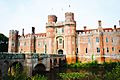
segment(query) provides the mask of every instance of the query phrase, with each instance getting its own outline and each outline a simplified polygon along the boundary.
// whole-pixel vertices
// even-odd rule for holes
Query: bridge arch
[[[46,70],[46,68],[44,64],[40,63],[38,64],[33,68],[32,75],[39,74],[44,75],[44,74]]]
[[[21,62],[17,61],[13,62],[10,66],[8,71],[10,74],[11,75],[17,74],[15,73],[17,72],[21,73],[22,72],[24,67],[23,66]]]

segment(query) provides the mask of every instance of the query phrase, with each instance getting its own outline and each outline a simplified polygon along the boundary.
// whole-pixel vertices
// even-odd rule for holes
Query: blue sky
[[[75,19],[77,22],[77,29],[83,29],[83,26],[87,26],[88,30],[89,29],[97,28],[97,22],[98,20],[102,20],[103,27],[108,27],[113,28],[114,25],[118,25],[116,26],[119,27],[118,22],[120,19],[120,0],[0,0],[0,33],[2,33],[6,35],[7,36],[9,36],[9,30],[13,29],[18,30],[19,30],[19,34],[23,33],[21,31],[23,27],[25,29],[25,33],[31,33],[31,28],[33,25],[36,29],[36,33],[45,32],[46,28],[45,29],[45,25],[47,21],[47,16],[50,14],[54,14],[58,17],[58,21],[64,21],[64,13],[69,11],[74,12],[75,18]],[[70,9],[69,6],[69,5],[71,5]]]

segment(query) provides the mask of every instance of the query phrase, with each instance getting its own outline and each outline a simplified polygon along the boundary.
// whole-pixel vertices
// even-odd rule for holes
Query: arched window
[[[114,51],[114,47],[112,47],[112,51]]]
[[[60,37],[59,42],[59,44],[62,44],[62,39]]]
[[[97,36],[96,38],[96,42],[99,42],[99,38]]]
[[[106,42],[108,42],[108,38],[106,36]]]
[[[109,52],[108,46],[107,48],[107,52]]]
[[[101,52],[100,51],[100,48],[97,48],[97,53]]]
[[[86,53],[88,53],[88,49],[86,47]]]

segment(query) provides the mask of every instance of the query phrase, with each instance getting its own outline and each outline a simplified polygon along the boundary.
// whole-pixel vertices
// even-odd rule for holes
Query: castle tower
[[[18,52],[18,31],[16,30],[10,30],[9,33],[9,43],[8,48],[9,46],[8,51],[9,52]]]
[[[64,27],[65,31],[64,34],[65,38],[64,36],[65,40],[65,46],[64,51],[66,55],[67,62],[68,64],[73,63],[77,62],[76,61],[76,23],[74,19],[74,13],[70,12],[66,12],[68,13],[65,13],[65,23]]]
[[[54,15],[48,15],[48,22],[46,24],[46,38],[47,42],[46,40],[47,44],[47,54],[52,54],[54,51],[54,45],[55,47],[54,42],[55,32],[55,28],[54,24],[56,23],[57,19],[58,18]]]

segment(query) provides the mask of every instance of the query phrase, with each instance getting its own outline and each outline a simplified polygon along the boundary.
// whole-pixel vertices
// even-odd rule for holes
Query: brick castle
[[[22,31],[22,35],[19,35],[17,30],[10,30],[9,35],[9,46],[8,50],[9,52],[28,53],[50,54],[64,54],[66,55],[66,59],[68,63],[73,63],[77,61],[85,62],[89,62],[93,60],[95,60],[99,62],[99,63],[113,61],[120,61],[120,59],[117,59],[117,58],[120,53],[120,26],[118,29],[116,25],[114,25],[114,28],[102,28],[102,23],[99,19],[98,23],[98,27],[95,29],[87,29],[87,27],[85,25],[83,30],[76,30],[76,22],[74,19],[74,13],[70,12],[66,12],[68,13],[65,13],[65,21],[63,22],[59,22],[57,21],[57,17],[54,15],[48,15],[48,21],[46,24],[46,33],[35,33],[35,29],[36,28],[32,27],[32,32],[33,33],[24,35],[24,28]],[[120,24],[120,21],[119,22]]]

